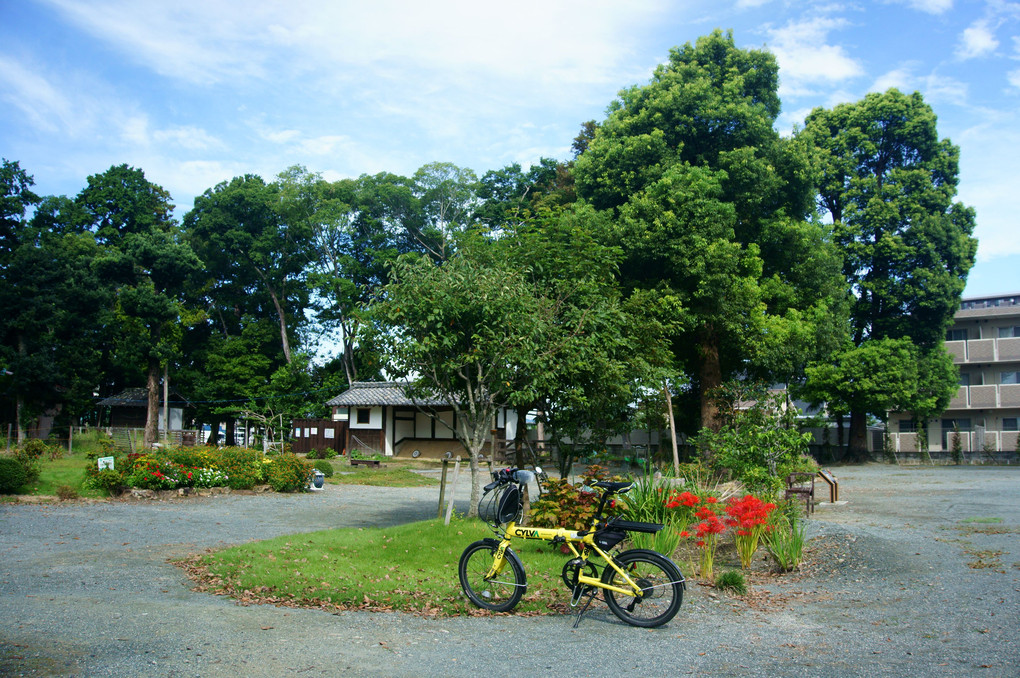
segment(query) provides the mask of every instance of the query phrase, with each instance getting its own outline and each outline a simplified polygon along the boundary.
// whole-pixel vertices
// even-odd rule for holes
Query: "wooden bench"
[[[785,498],[803,498],[806,504],[805,509],[808,514],[813,513],[814,509],[815,495],[815,473],[805,472],[795,472],[788,475],[786,479],[786,483]]]
[[[350,462],[352,466],[356,466],[361,465],[375,467],[380,467],[380,461],[373,459],[359,459],[351,458]]]

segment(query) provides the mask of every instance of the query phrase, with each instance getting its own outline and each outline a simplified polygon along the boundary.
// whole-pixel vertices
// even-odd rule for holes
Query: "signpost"
[[[819,470],[818,475],[829,486],[830,498],[830,503],[836,503],[838,500],[838,481],[829,470]]]

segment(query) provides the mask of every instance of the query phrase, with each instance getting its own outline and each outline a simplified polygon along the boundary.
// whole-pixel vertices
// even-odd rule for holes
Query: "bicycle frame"
[[[575,558],[587,561],[593,551],[599,556],[623,578],[630,588],[624,588],[604,583],[599,579],[584,574],[583,568],[578,572],[577,583],[613,591],[625,595],[641,595],[642,590],[615,561],[610,554],[598,547],[594,541],[594,530],[574,531],[563,528],[543,528],[519,526],[514,522],[510,522],[506,526],[498,548],[494,557],[492,566],[485,576],[489,579],[495,578],[502,570],[506,562],[505,552],[512,542],[512,537],[566,544]],[[580,552],[574,545],[581,544]]]

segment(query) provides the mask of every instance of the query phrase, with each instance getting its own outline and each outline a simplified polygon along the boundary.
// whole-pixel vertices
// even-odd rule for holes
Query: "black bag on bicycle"
[[[515,483],[507,483],[496,487],[483,495],[478,505],[478,515],[484,521],[494,524],[501,524],[509,522],[517,517],[521,509],[521,490]]]

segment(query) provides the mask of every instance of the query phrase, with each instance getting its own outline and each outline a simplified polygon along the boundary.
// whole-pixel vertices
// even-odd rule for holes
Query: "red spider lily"
[[[735,539],[738,552],[743,567],[749,567],[761,535],[765,528],[769,513],[776,508],[774,504],[765,502],[749,494],[740,499],[734,498],[730,499],[726,508],[727,520],[728,525],[735,528]]]
[[[666,504],[666,508],[672,509],[682,506],[689,507],[687,508],[693,507],[700,503],[700,498],[686,490],[685,492],[678,494],[673,494]]]

